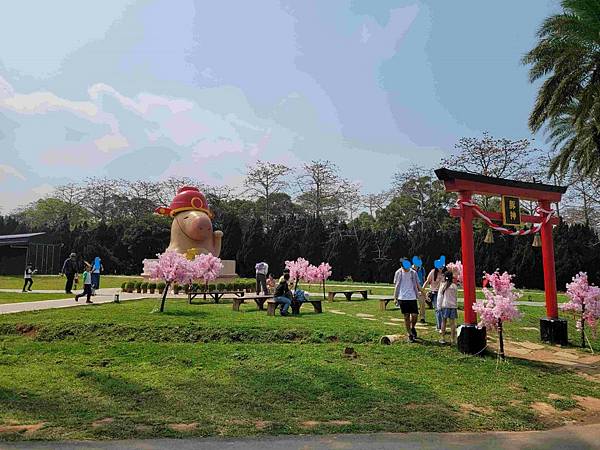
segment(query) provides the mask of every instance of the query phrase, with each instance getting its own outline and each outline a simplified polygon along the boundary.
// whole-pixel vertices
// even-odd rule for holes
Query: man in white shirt
[[[266,281],[269,267],[266,262],[260,262],[255,265],[256,273],[256,294],[259,295],[262,288],[264,295],[270,295],[268,290]]]
[[[395,288],[394,293],[394,298],[396,306],[400,308],[405,320],[405,325],[409,342],[414,342],[417,336],[415,326],[418,319],[418,306],[417,299],[420,293],[420,286],[416,272],[412,269],[410,261],[405,258],[401,258],[402,267],[395,272],[394,279]]]

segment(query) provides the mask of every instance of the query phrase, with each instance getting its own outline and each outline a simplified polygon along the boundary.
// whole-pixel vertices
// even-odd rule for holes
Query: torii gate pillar
[[[486,348],[486,338],[485,329],[476,328],[477,318],[472,308],[476,297],[473,231],[473,208],[463,203],[470,203],[473,194],[496,196],[508,195],[523,199],[537,201],[542,210],[549,211],[551,203],[558,202],[566,191],[565,187],[497,178],[462,172],[453,171],[443,168],[435,171],[438,178],[443,181],[447,192],[457,192],[464,207],[451,209],[451,215],[460,218],[461,230],[461,248],[463,268],[464,306],[464,324],[457,339],[459,348],[463,353],[480,354]],[[548,218],[544,213],[540,216],[522,216],[523,222],[541,223],[541,232],[546,309],[546,318],[540,319],[541,340],[552,343],[567,344],[567,321],[558,318],[556,283],[552,227],[560,222],[555,218]],[[501,214],[486,212],[487,216],[495,221],[501,219]]]

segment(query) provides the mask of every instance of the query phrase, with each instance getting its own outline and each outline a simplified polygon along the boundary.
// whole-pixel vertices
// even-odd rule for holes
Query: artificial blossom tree
[[[484,327],[498,331],[499,345],[499,356],[504,360],[503,323],[521,318],[521,315],[516,304],[516,300],[522,296],[522,293],[516,290],[512,281],[513,275],[504,272],[501,275],[497,269],[494,273],[490,274],[484,272],[484,287],[482,290],[485,298],[476,302],[473,306],[473,310],[480,315],[479,328]],[[491,286],[490,290],[487,286]]]

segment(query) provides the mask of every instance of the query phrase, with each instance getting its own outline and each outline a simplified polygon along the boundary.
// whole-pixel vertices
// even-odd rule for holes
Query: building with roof
[[[40,274],[55,274],[59,273],[61,266],[60,255],[62,244],[48,243],[46,233],[42,232],[34,233],[8,235],[0,235],[0,275],[18,275],[23,273],[26,263],[30,262],[38,272]]]

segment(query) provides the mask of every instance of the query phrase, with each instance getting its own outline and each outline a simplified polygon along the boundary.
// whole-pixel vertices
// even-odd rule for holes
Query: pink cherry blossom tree
[[[575,315],[579,315],[576,325],[577,329],[581,332],[581,346],[585,348],[585,323],[589,325],[595,335],[598,323],[600,319],[600,288],[589,284],[587,273],[581,272],[572,278],[572,282],[566,284],[567,292],[569,299],[567,303],[560,305],[561,310],[571,312]]]
[[[323,295],[324,301],[326,297],[325,290],[325,286],[326,280],[330,277],[332,273],[332,269],[329,263],[322,262],[318,267],[315,267],[313,278],[315,282],[322,284]]]
[[[294,280],[294,288],[297,289],[298,281],[306,279],[308,269],[310,265],[309,261],[301,257],[300,256],[297,260],[293,261],[285,261],[285,266],[290,272],[290,279]]]
[[[453,263],[451,262],[446,265],[447,270],[448,270],[452,272],[454,277],[454,282],[457,284],[462,284],[463,274],[463,266],[461,261],[457,259],[457,261]]]
[[[479,300],[473,305],[473,310],[480,315],[479,327],[484,327],[497,331],[499,339],[499,356],[504,360],[503,323],[518,319],[522,316],[517,307],[516,302],[523,294],[516,290],[512,281],[513,275],[504,272],[501,275],[497,269],[493,274],[484,273],[484,285],[491,286],[491,290],[486,286],[482,289],[485,299]]]
[[[153,279],[159,279],[164,280],[166,284],[163,295],[159,311],[163,312],[167,294],[170,286],[174,283],[183,283],[187,282],[194,277],[194,271],[193,264],[184,256],[174,251],[167,251],[162,254],[158,254],[158,259],[157,263],[152,265],[150,269],[150,277]]]

